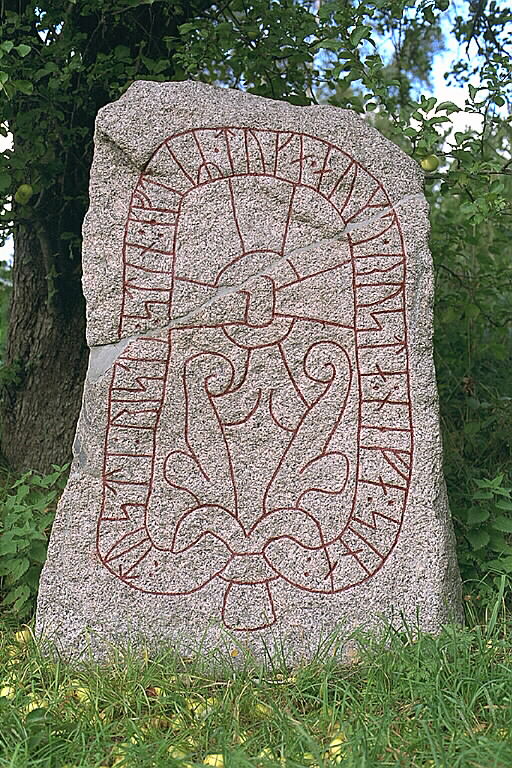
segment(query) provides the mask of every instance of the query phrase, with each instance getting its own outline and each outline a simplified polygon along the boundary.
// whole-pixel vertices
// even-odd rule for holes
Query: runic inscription
[[[400,222],[382,183],[341,148],[305,133],[226,126],[198,127],[169,137],[156,149],[133,190],[125,232],[123,252],[123,295],[118,328],[119,338],[133,338],[112,367],[103,462],[103,493],[97,528],[97,553],[111,574],[132,589],[160,595],[185,595],[201,590],[215,580],[223,584],[222,622],[232,630],[259,630],[277,621],[273,589],[280,579],[302,591],[334,595],[371,579],[383,566],[399,538],[410,485],[413,445],[406,305],[406,258]],[[302,240],[301,227],[311,214],[330,222],[333,238],[314,243]],[[188,256],[200,239],[203,243],[201,263]],[[213,208],[217,214],[205,220],[200,211]],[[250,607],[256,603],[267,606],[255,616]],[[167,328],[159,336],[149,330]]]

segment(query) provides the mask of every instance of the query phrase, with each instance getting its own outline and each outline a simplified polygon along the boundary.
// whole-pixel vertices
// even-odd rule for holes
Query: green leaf
[[[32,82],[25,80],[13,80],[12,82],[18,91],[27,95],[31,95],[33,92],[33,86]]]
[[[490,541],[488,547],[499,554],[512,554],[512,546],[510,546],[503,532],[492,529],[491,532]]]
[[[421,109],[426,113],[430,112],[434,106],[436,102],[436,98],[434,97],[430,97],[430,98],[423,100],[421,105]]]
[[[9,564],[9,573],[13,580],[18,581],[25,574],[28,569],[30,565],[30,560],[26,557],[21,558],[16,558],[11,560]]]
[[[499,509],[506,511],[512,512],[512,500],[510,500],[504,499],[506,500],[501,500],[497,501],[495,506]]]
[[[475,531],[470,531],[466,533],[466,537],[469,542],[474,550],[478,550],[483,548],[487,546],[490,540],[490,535],[484,530],[479,530]]]
[[[4,172],[0,172],[0,191],[8,190],[11,185],[11,177],[8,173]]]
[[[427,21],[431,24],[435,24],[435,16],[432,7],[428,6],[427,5],[424,9],[424,16]]]
[[[20,585],[15,588],[9,591],[3,601],[3,604],[10,605],[18,601],[25,602],[29,598],[30,594],[30,588],[26,585]]]
[[[22,44],[17,45],[15,49],[21,58],[27,56],[31,49],[31,46],[22,43]]]
[[[508,556],[499,558],[492,560],[487,563],[487,567],[491,570],[504,573],[512,573],[512,556],[508,555]]]
[[[465,423],[463,428],[464,434],[471,435],[475,435],[480,431],[481,427],[480,422],[469,421]]]
[[[454,103],[450,101],[446,101],[438,104],[436,108],[436,112],[445,111],[449,114],[462,111],[463,110]]]
[[[46,560],[47,552],[47,545],[45,541],[36,540],[31,543],[29,554],[30,558],[34,561],[38,563],[42,563]]]
[[[489,518],[490,513],[487,509],[483,509],[478,507],[472,507],[467,513],[466,520],[468,525],[476,525],[480,524]]]
[[[18,550],[18,544],[13,539],[12,534],[7,533],[0,537],[0,555],[16,554]]]
[[[185,35],[197,29],[197,25],[194,23],[190,23],[188,22],[183,24],[178,27],[180,34]]]
[[[359,45],[363,38],[368,37],[369,33],[371,33],[371,28],[367,26],[358,26],[351,32],[349,37],[351,45],[355,48]]]
[[[11,51],[14,46],[14,42],[10,40],[6,40],[0,45],[0,49],[8,53]]]
[[[512,518],[508,517],[504,515],[500,515],[492,521],[492,528],[501,532],[508,533],[512,533]],[[512,505],[511,503],[510,509],[512,509]]]

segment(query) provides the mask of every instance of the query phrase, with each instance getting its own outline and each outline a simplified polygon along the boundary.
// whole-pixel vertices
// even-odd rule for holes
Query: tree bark
[[[65,464],[70,458],[72,441],[79,410],[87,359],[85,337],[85,308],[81,289],[79,264],[66,254],[53,284],[49,276],[55,272],[49,264],[55,255],[51,253],[52,234],[29,223],[18,226],[14,239],[16,257],[13,272],[13,286],[4,370],[1,385],[2,415],[1,450],[10,467],[17,472],[31,468],[46,472],[54,464]]]

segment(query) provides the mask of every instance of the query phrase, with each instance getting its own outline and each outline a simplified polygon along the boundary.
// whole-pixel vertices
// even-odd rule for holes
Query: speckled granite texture
[[[354,113],[327,106],[297,107],[199,83],[134,83],[122,98],[98,114],[89,211],[84,226],[84,277],[91,356],[70,479],[59,508],[40,588],[37,631],[55,641],[65,655],[78,656],[88,648],[100,657],[111,644],[170,644],[184,652],[242,645],[260,656],[278,646],[293,660],[309,657],[330,632],[405,620],[429,632],[460,617],[460,586],[444,483],[432,345],[432,272],[422,174],[415,163]]]

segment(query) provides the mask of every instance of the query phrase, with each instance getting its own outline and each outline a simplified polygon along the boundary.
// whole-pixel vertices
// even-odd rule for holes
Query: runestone
[[[433,273],[428,247],[428,214],[419,166],[356,114],[328,106],[297,107],[194,82],[162,84],[139,82],[98,114],[83,257],[90,359],[69,482],[59,505],[39,594],[37,629],[69,655],[101,651],[110,644],[170,645],[183,652],[244,646],[259,656],[279,648],[295,659],[311,656],[328,635],[390,622],[432,631],[460,616],[460,587],[443,475],[437,394],[432,356]]]

